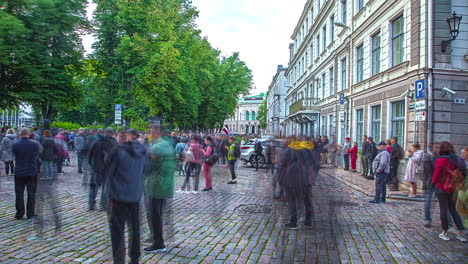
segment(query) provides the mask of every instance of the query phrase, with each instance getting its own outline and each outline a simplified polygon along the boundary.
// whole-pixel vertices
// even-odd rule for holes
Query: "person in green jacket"
[[[228,165],[231,175],[231,181],[228,182],[228,184],[237,184],[235,170],[235,166],[237,159],[240,155],[240,150],[238,144],[234,143],[235,139],[233,136],[230,136],[228,142],[229,140],[229,146],[224,147],[227,149],[228,153],[227,152]]]
[[[163,133],[162,138],[158,132],[152,132],[152,138],[156,140],[149,150],[147,168],[145,172],[144,187],[145,196],[147,199],[148,220],[151,233],[151,239],[152,245],[144,249],[144,251],[152,253],[166,252],[166,249],[163,238],[163,214],[166,203],[166,199],[173,196],[174,188],[174,175],[176,168],[176,157],[173,138],[167,133]]]

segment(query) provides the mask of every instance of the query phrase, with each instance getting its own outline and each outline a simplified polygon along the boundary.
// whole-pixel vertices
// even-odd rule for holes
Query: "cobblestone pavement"
[[[214,190],[208,193],[196,194],[177,193],[169,202],[165,223],[165,236],[168,252],[164,254],[150,254],[142,252],[141,262],[148,263],[445,263],[468,263],[468,246],[456,240],[443,241],[438,238],[439,229],[438,210],[434,210],[434,228],[422,228],[422,203],[392,200],[385,204],[371,205],[368,198],[337,181],[332,177],[322,174],[313,190],[313,228],[307,230],[301,226],[299,230],[287,230],[282,227],[287,220],[285,202],[272,199],[270,176],[264,169],[256,173],[252,168],[238,166],[238,185],[228,185],[228,172],[222,168],[214,168]],[[109,229],[106,212],[87,211],[87,189],[81,185],[81,176],[74,172],[75,167],[65,167],[65,174],[60,176],[56,196],[63,225],[61,232],[55,234],[52,214],[47,206],[44,211],[45,226],[42,238],[38,236],[38,224],[30,220],[13,221],[14,209],[13,177],[1,176],[0,181],[0,263],[112,263]],[[149,236],[145,217],[142,212],[142,240]],[[183,176],[177,176],[177,186],[181,186]],[[48,199],[45,205],[50,205],[53,201]]]

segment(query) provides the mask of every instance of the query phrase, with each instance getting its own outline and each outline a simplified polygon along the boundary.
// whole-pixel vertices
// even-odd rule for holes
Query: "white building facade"
[[[459,119],[468,112],[467,105],[462,103],[468,94],[468,38],[467,34],[468,6],[461,0],[404,1],[394,0],[308,0],[292,36],[293,42],[290,46],[290,62],[287,73],[286,118],[286,135],[335,136],[341,144],[346,136],[360,145],[363,135],[372,136],[376,142],[396,136],[405,148],[416,142],[426,146],[434,141],[448,140],[454,143],[468,141],[467,133],[461,133],[468,130],[468,119]],[[454,12],[463,16],[458,35],[444,53],[441,49],[441,40],[450,40],[450,31],[446,20]],[[424,79],[426,96],[416,100],[420,105],[422,100],[426,106],[417,111],[418,121],[414,123],[414,104],[415,82]],[[443,86],[451,89],[457,93],[453,95],[442,93]],[[408,91],[408,96],[402,96]]]
[[[278,65],[276,74],[275,74],[270,85],[266,96],[267,100],[267,121],[266,134],[277,137],[282,137],[284,134],[284,123],[286,111],[285,108],[286,86],[286,79],[285,74],[288,68],[281,65]]]
[[[229,129],[231,133],[248,134],[261,134],[262,130],[260,127],[260,123],[258,119],[259,107],[262,105],[265,98],[265,93],[260,93],[259,95],[247,96],[242,98],[238,100],[238,102],[235,114],[224,122]]]

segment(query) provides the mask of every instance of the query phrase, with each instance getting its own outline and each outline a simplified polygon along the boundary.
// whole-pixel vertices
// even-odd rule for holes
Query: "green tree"
[[[258,115],[257,119],[259,120],[259,124],[261,128],[266,128],[267,124],[267,101],[265,98],[260,106],[259,105]]]

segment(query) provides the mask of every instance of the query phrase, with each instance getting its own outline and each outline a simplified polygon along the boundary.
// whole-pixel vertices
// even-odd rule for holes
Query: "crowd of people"
[[[159,125],[153,125],[147,133],[131,129],[115,132],[113,128],[70,131],[62,129],[51,129],[23,128],[18,131],[10,128],[3,129],[0,144],[0,159],[5,165],[5,176],[15,176],[16,210],[15,219],[36,218],[35,201],[37,185],[51,186],[63,172],[63,165],[69,161],[71,151],[76,151],[77,172],[82,175],[82,184],[88,187],[88,210],[108,211],[114,261],[121,264],[125,259],[124,231],[127,223],[129,231],[129,256],[133,264],[137,263],[140,256],[140,201],[143,200],[151,233],[150,244],[144,251],[156,253],[166,251],[163,236],[163,216],[168,198],[173,196],[175,185],[174,174],[184,175],[184,180],[177,192],[182,193],[199,194],[200,175],[203,171],[204,184],[203,193],[214,190],[211,172],[215,163],[229,170],[230,178],[227,184],[237,184],[236,165],[241,155],[241,146],[248,143],[248,139],[221,134],[179,133],[162,130]],[[312,227],[312,212],[311,188],[317,181],[320,169],[327,164],[357,174],[357,159],[361,159],[361,176],[368,180],[375,180],[375,198],[369,202],[376,204],[386,202],[387,184],[390,190],[398,190],[398,167],[405,154],[396,137],[376,144],[371,137],[364,136],[360,145],[346,137],[343,146],[338,145],[334,137],[322,137],[313,138],[290,137],[279,140],[271,138],[263,145],[257,138],[254,153],[258,170],[258,156],[264,155],[274,177],[272,182],[274,198],[287,200],[289,218],[285,228],[298,229],[298,209],[304,208],[304,228]],[[425,226],[431,227],[431,204],[433,194],[437,195],[440,207],[442,227],[441,239],[449,240],[448,229],[454,223],[459,232],[457,239],[465,242],[463,221],[458,213],[466,203],[466,169],[468,162],[468,148],[462,150],[463,158],[457,156],[453,147],[448,141],[432,145],[430,151],[423,152],[416,142],[407,153],[407,165],[405,179],[411,186],[410,197],[416,197],[417,173],[426,175]],[[56,217],[56,228],[60,231],[60,218]],[[99,189],[101,194],[98,209],[96,205]],[[26,211],[24,204],[24,190],[27,194]]]

